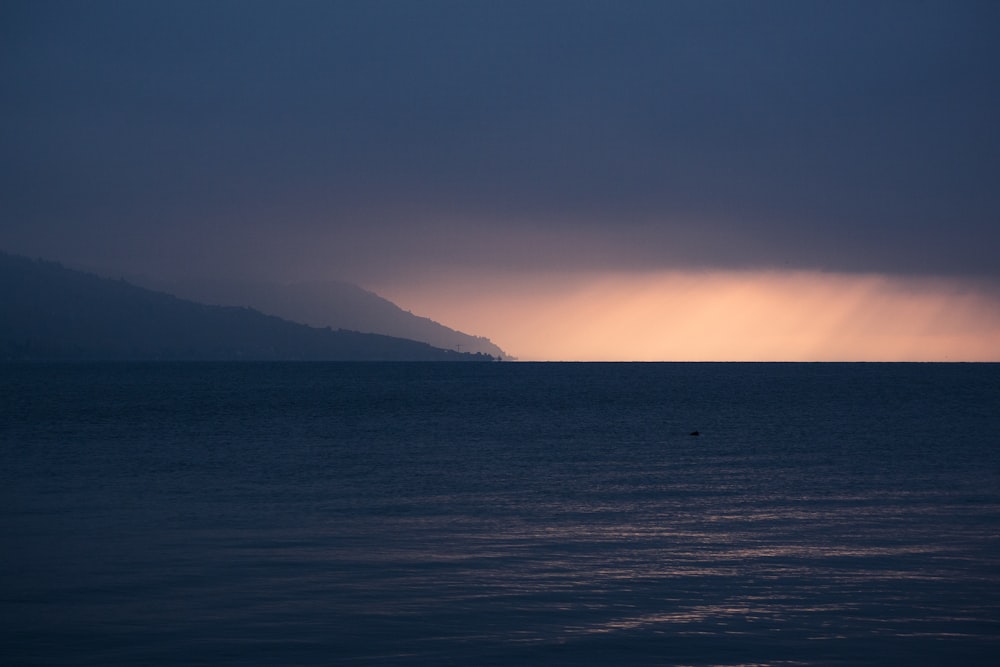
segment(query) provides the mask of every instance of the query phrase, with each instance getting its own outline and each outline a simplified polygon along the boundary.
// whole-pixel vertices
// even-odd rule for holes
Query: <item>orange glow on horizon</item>
[[[667,272],[540,275],[512,277],[470,276],[374,287],[376,291],[405,308],[465,332],[485,336],[521,360],[652,361],[1000,361],[1000,294],[953,280],[807,272]]]

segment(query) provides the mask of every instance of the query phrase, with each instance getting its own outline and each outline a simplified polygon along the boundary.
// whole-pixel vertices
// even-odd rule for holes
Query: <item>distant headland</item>
[[[194,360],[325,361],[494,361],[500,356],[438,348],[427,343],[399,337],[300,324],[246,307],[207,305],[118,280],[66,268],[57,263],[0,253],[0,361]]]

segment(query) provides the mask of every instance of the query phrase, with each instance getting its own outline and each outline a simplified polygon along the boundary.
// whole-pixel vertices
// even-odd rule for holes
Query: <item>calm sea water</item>
[[[963,364],[157,364],[0,366],[0,663],[14,665],[198,665],[455,664],[679,665],[1000,664],[1000,365]]]

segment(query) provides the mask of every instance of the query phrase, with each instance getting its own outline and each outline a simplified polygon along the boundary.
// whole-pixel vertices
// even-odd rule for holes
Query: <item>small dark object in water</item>
[[[693,436],[700,436],[700,432],[696,430],[692,432],[688,435]]]

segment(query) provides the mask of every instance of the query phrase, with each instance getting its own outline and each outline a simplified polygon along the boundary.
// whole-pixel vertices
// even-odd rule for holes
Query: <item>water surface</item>
[[[0,366],[0,656],[7,664],[144,665],[495,664],[645,664],[678,665],[999,664],[1000,642],[1000,364],[248,364],[21,365]]]

